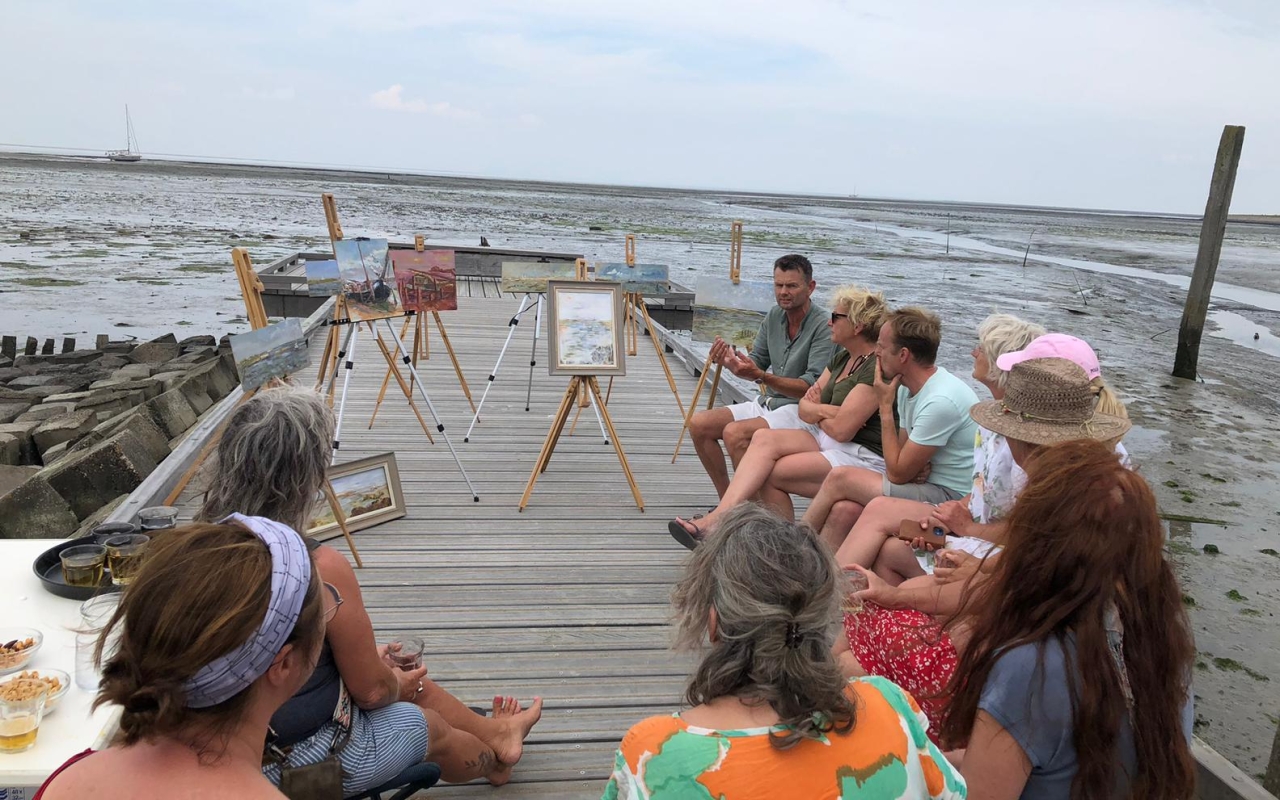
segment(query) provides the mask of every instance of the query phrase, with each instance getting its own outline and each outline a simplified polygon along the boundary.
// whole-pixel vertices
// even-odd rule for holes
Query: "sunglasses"
[[[843,314],[835,312],[831,312],[831,323],[834,324],[837,320],[842,318],[846,319],[850,318],[848,314]]]
[[[325,623],[330,623],[336,614],[338,609],[344,602],[336,587],[326,582],[322,584],[331,596],[332,603],[326,602],[323,614]]]

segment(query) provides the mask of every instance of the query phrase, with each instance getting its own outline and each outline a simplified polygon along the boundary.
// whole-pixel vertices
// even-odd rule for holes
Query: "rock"
[[[19,447],[19,464],[26,465],[38,464],[38,455],[32,437],[32,432],[40,425],[41,421],[16,422],[5,424],[0,424],[0,435],[12,435],[17,439]]]
[[[13,358],[8,356],[0,356],[0,369],[11,368],[13,364]]]
[[[83,520],[79,528],[71,538],[80,538],[89,536],[95,527],[104,523],[108,516],[122,503],[129,498],[129,493],[124,493],[94,512]]]
[[[42,400],[72,391],[73,387],[59,384],[51,384],[44,386],[35,386],[22,390],[24,394],[36,400]]]
[[[77,530],[79,521],[69,504],[38,473],[33,475],[0,496],[0,538],[62,538]]]
[[[109,437],[122,430],[130,430],[145,445],[157,464],[170,454],[168,443],[169,438],[164,430],[159,427],[145,409],[139,408],[124,413],[101,423],[72,448],[74,450],[83,449]],[[81,443],[99,436],[99,438],[81,448]]]
[[[60,402],[65,402],[76,403],[84,399],[98,395],[100,392],[94,391],[91,384],[90,389],[74,392],[62,393],[45,397],[43,401],[49,403]]]
[[[40,423],[71,412],[75,410],[74,403],[54,402],[56,403],[46,403],[34,406],[14,420],[14,422],[28,422],[35,421]]]
[[[196,335],[184,339],[177,343],[184,352],[191,348],[202,347],[217,347],[217,340],[211,335]]]
[[[45,339],[45,341],[41,349],[41,355],[52,355],[55,351],[55,340],[51,338]]]
[[[24,353],[26,355],[35,355],[39,346],[38,340],[33,337],[28,336],[25,344]]]
[[[12,379],[8,384],[8,388],[16,390],[20,390],[32,387],[39,387],[54,383],[58,379],[54,375],[25,375],[24,376]]]
[[[6,424],[12,422],[28,410],[35,400],[25,402],[0,400],[0,424]]]
[[[62,456],[66,454],[72,444],[70,441],[64,441],[54,445],[41,454],[41,460],[45,466],[51,465],[57,462]]]
[[[21,462],[21,448],[19,439],[12,434],[4,433],[0,433],[0,465],[5,466],[18,466]]]
[[[120,391],[105,393],[84,399],[78,402],[75,407],[77,411],[84,410],[92,411],[98,420],[104,420],[117,415],[135,406],[142,404],[146,399],[142,391]]]
[[[159,382],[162,391],[167,391],[175,387],[181,380],[185,379],[187,372],[179,370],[180,371],[169,371],[157,373],[150,379]]]
[[[158,427],[171,439],[179,436],[197,422],[197,417],[190,404],[179,389],[171,389],[148,401],[144,406]]]
[[[125,366],[121,367],[111,374],[113,378],[125,378],[131,380],[141,378],[148,378],[157,371],[157,367],[150,363],[133,363]]]
[[[41,468],[33,466],[0,466],[0,497],[23,483],[38,472]]]
[[[17,340],[15,336],[10,335],[6,335],[0,338],[0,355],[12,359],[17,355]]]
[[[75,351],[76,339],[69,337],[64,337],[61,352],[65,354]]]
[[[132,363],[162,364],[175,358],[181,353],[177,343],[167,343],[154,341],[138,345],[127,356]]]
[[[61,353],[55,354],[46,359],[49,363],[60,364],[85,364],[96,361],[101,358],[102,354],[99,350],[65,350]]]
[[[131,431],[125,429],[90,449],[72,454],[45,468],[37,475],[37,479],[43,479],[67,502],[79,521],[87,518],[95,511],[120,495],[130,493],[158,466],[144,445]]]
[[[33,431],[32,437],[36,447],[42,458],[47,450],[57,444],[77,439],[92,430],[97,422],[95,415],[89,411],[74,411],[48,420]]]
[[[218,358],[220,354],[216,348],[200,348],[186,353],[171,361],[165,365],[165,369],[178,368],[185,368],[211,360]]]
[[[103,368],[110,369],[116,369],[130,364],[126,357],[119,355],[106,355],[98,360],[97,365]]]
[[[13,367],[0,367],[0,383],[5,383],[16,378],[28,374],[20,368]]]
[[[190,377],[176,387],[186,399],[197,416],[201,415],[213,405],[213,401],[203,387],[203,381],[198,378]]]

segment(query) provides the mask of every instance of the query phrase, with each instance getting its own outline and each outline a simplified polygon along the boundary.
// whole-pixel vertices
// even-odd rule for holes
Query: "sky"
[[[1280,214],[1280,4],[1272,0],[877,0],[536,0],[446,0],[67,2],[63,0],[0,0],[0,145],[104,149],[124,147],[124,106],[128,102],[143,153],[376,168],[484,177],[1202,213],[1222,126],[1247,126],[1232,211]]]

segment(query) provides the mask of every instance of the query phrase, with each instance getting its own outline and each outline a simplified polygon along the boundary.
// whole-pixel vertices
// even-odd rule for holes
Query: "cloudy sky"
[[[144,153],[371,167],[496,177],[1189,212],[1201,212],[1222,125],[1244,124],[1247,132],[1233,211],[1280,214],[1280,3],[1275,0],[824,0],[467,0],[251,1],[65,2],[61,0],[1,0],[0,26],[0,144],[97,149],[124,146],[124,103],[129,103]]]

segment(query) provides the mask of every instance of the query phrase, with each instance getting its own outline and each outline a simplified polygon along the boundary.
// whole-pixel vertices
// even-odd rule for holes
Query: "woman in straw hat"
[[[864,605],[845,614],[846,637],[838,643],[837,654],[847,675],[874,674],[886,676],[907,688],[919,701],[931,720],[930,734],[937,736],[947,703],[945,688],[955,668],[962,631],[946,630],[938,623],[956,613],[972,580],[985,578],[979,571],[981,558],[960,550],[945,550],[938,554],[938,569],[927,577],[906,542],[887,540],[871,571],[856,565],[851,566],[867,576],[868,589],[856,596]],[[1127,419],[1098,411],[1087,373],[1079,365],[1064,359],[1038,359],[1014,366],[998,399],[976,405],[970,413],[988,440],[998,437],[1018,467],[1044,445],[1077,438],[1096,438],[1113,443],[1130,427]],[[1019,427],[1016,436],[1005,433],[1010,413],[1033,424],[1031,428]],[[904,574],[915,576],[888,582],[883,577]]]

